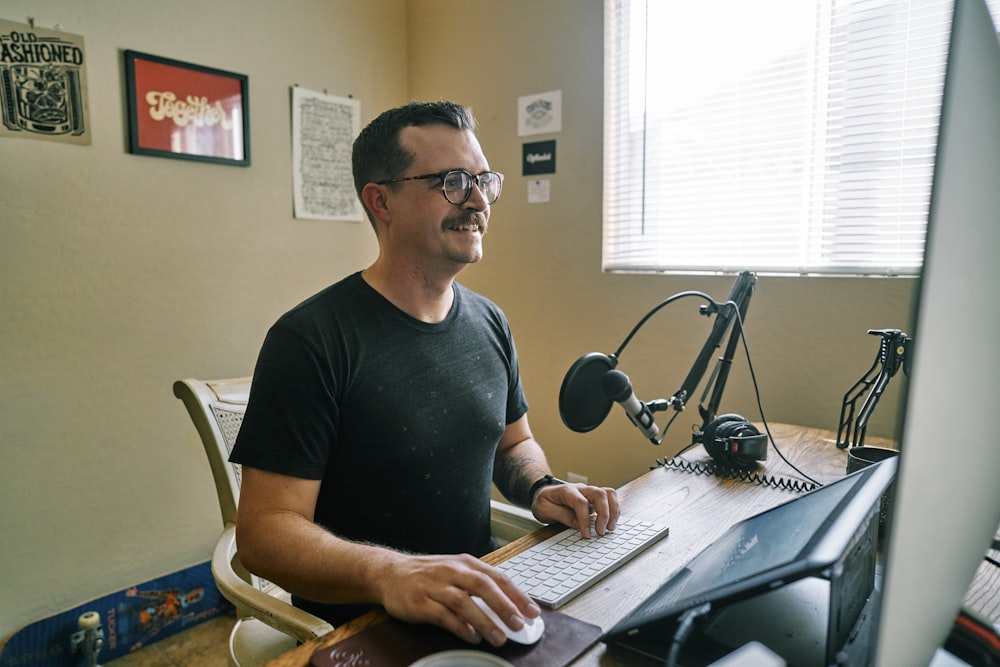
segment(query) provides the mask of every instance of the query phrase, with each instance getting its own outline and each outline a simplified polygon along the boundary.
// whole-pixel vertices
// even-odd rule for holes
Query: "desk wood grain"
[[[695,474],[667,467],[656,467],[620,488],[619,495],[625,515],[670,525],[670,535],[559,610],[597,626],[606,632],[664,583],[675,570],[683,565],[736,522],[796,497],[799,493],[742,481]],[[817,482],[826,483],[845,475],[847,460],[846,450],[837,449],[835,434],[824,430],[781,424],[770,424],[773,440],[783,456]],[[384,611],[376,611],[358,618],[267,663],[267,667],[306,667],[315,651],[332,645],[386,618]],[[554,534],[558,528],[546,526],[484,557],[485,562],[497,564]],[[610,653],[604,644],[598,643],[573,664],[583,666],[600,665],[604,667],[631,664],[627,657]],[[760,472],[773,476],[802,479],[771,447]],[[704,463],[711,459],[699,448],[684,456],[689,460]],[[891,440],[868,438],[865,444],[892,447]],[[651,448],[651,460],[659,452]]]

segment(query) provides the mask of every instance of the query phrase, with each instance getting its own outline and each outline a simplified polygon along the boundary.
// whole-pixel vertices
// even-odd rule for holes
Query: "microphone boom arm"
[[[745,271],[739,274],[731,289],[726,302],[720,304],[702,292],[688,291],[675,294],[658,304],[638,321],[615,352],[609,355],[598,353],[586,354],[571,365],[560,389],[559,410],[564,423],[575,432],[587,432],[597,427],[606,417],[614,402],[623,400],[618,398],[620,379],[613,382],[610,390],[603,386],[607,376],[613,373],[624,350],[643,325],[655,314],[669,304],[686,297],[700,297],[708,303],[700,308],[701,315],[717,316],[710,334],[680,389],[669,399],[657,399],[644,404],[633,397],[649,414],[673,408],[677,414],[685,409],[687,402],[702,380],[712,356],[720,345],[738,311],[741,323],[745,318],[757,278],[753,272]],[[714,386],[708,408],[698,407],[703,419],[702,432],[706,423],[715,416],[742,331],[734,328],[723,357],[719,359],[702,397],[708,395],[709,388]],[[669,423],[657,439],[655,433],[649,438],[659,446],[669,428]],[[631,394],[627,376],[623,374],[625,386]],[[695,442],[700,442],[701,432],[695,434]],[[655,425],[642,426],[651,430]]]
[[[740,273],[731,290],[726,302],[719,307],[714,304],[701,307],[702,313],[706,315],[716,314],[716,320],[710,334],[681,387],[672,397],[669,402],[676,411],[682,411],[706,372],[710,359],[720,345],[738,310],[741,322],[745,320],[751,298],[757,281],[756,274],[746,271]],[[717,367],[709,386],[714,382],[714,388],[707,408],[699,406],[699,412],[703,419],[703,426],[715,417],[726,383],[741,332],[734,326],[723,357],[719,358]]]

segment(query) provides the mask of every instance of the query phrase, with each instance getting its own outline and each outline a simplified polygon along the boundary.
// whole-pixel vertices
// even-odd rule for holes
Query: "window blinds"
[[[638,0],[605,0],[604,269],[610,271],[726,272],[748,269],[764,273],[914,275],[921,266],[951,15],[950,0],[815,0],[776,0],[687,3]]]

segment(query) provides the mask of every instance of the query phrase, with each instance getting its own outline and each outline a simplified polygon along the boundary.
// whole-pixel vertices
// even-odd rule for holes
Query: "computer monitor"
[[[997,33],[983,0],[956,0],[954,12],[930,208],[925,259],[911,334],[915,343],[899,438],[901,453],[897,489],[888,534],[885,586],[877,648],[876,665],[926,665],[950,632],[966,592],[1000,522],[1000,435],[992,433],[992,419],[1000,399],[1000,352],[996,341],[1000,326],[1000,114],[1000,48]]]

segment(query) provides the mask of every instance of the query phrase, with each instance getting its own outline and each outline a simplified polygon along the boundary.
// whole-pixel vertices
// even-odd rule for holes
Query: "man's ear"
[[[367,209],[376,220],[383,223],[388,223],[391,216],[387,195],[387,186],[372,183],[368,183],[363,188],[361,192],[361,199]]]

